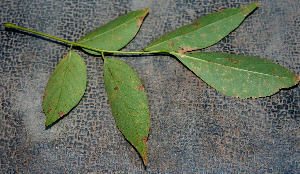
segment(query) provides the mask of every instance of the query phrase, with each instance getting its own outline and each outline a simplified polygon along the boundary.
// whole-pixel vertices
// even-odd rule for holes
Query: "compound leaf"
[[[87,74],[85,62],[83,60],[78,54],[71,50],[61,61],[57,66],[54,71],[50,78],[45,90],[43,100],[43,109],[46,115],[46,121],[45,125],[48,126],[53,123],[64,115],[68,113],[73,107],[77,105],[85,93],[87,81]]]
[[[134,70],[125,63],[119,60],[112,58],[105,58],[104,61],[104,78],[105,86],[113,115],[116,123],[119,129],[127,140],[131,143],[140,154],[142,158],[145,165],[147,165],[147,138],[149,133],[150,125],[150,120],[149,111],[146,94],[142,85],[137,75]]]
[[[207,16],[202,17],[190,24],[179,28],[170,32],[156,40],[143,50],[146,51],[179,51],[182,53],[189,51],[200,49],[210,46],[218,42],[236,28],[237,28],[247,15],[255,9],[258,5],[258,3],[253,3],[251,5],[234,9],[228,9],[222,10],[218,12],[206,15]]]
[[[130,42],[134,37],[138,31],[145,17],[150,9],[146,8],[141,10],[131,12],[113,20],[106,24],[98,28],[84,36],[76,43],[79,43],[88,46],[104,50],[112,50],[110,51],[118,50],[122,48]],[[83,48],[86,52],[96,55],[102,54],[99,52]]]
[[[298,75],[269,60],[247,56],[241,56],[232,54],[207,52],[189,53],[182,54],[174,52],[170,53],[175,55],[179,60],[198,76],[208,84],[219,91],[229,96],[243,98],[255,98],[268,96],[274,94],[282,88],[288,88],[294,86],[299,82],[300,78]]]

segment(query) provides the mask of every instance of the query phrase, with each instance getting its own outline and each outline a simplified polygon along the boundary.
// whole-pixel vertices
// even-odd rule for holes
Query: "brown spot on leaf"
[[[61,111],[58,113],[59,118],[60,117],[61,117],[65,115],[67,113],[65,113]]]
[[[147,143],[147,138],[149,137],[146,136],[142,138],[142,140],[146,145]]]
[[[231,57],[227,57],[227,60],[231,62],[233,62],[234,59]]]
[[[200,22],[196,22],[192,25],[196,26],[200,25]]]
[[[47,114],[51,112],[52,108],[51,108],[46,112]]]
[[[226,88],[225,87],[221,88],[225,91],[226,91]]]
[[[295,80],[297,84],[300,80],[300,76],[295,74],[296,73],[294,73],[296,76]]]
[[[174,44],[175,43],[171,41],[170,44],[171,45],[173,46]]]
[[[47,90],[45,90],[43,98],[43,103],[47,95]]]
[[[136,89],[140,91],[144,91],[144,89],[142,85],[139,86],[138,85]]]
[[[118,88],[117,85],[114,89],[114,91],[116,91],[117,93],[118,89]]]
[[[118,40],[121,40],[123,38],[119,37]]]
[[[187,52],[194,51],[192,50],[197,50],[197,47],[192,48],[188,46],[189,47],[182,47],[184,48],[179,51],[175,51],[180,54],[185,54]]]

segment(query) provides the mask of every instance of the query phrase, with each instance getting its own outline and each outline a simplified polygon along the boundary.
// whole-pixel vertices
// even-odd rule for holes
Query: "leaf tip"
[[[135,27],[140,28],[140,26],[141,26],[144,19],[148,13],[149,12],[149,8],[145,8],[145,9],[140,10],[145,12],[142,16],[137,19],[138,21],[138,25]]]
[[[145,11],[147,14],[149,12],[149,8],[146,8],[142,10]]]
[[[147,166],[147,155],[146,157],[142,157],[144,165]]]

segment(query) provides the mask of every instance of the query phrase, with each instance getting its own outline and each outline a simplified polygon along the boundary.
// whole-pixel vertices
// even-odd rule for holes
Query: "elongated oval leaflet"
[[[299,82],[300,78],[298,75],[269,60],[247,56],[241,56],[232,54],[208,52],[191,53],[181,54],[174,52],[170,53],[175,55],[178,59],[199,77],[208,84],[225,95],[242,98],[255,98],[269,96],[275,93],[282,88],[288,88],[294,86]]]
[[[141,10],[131,12],[113,20],[106,24],[98,28],[84,36],[76,42],[84,45],[93,47],[98,49],[114,51],[118,50],[122,48],[130,42],[134,37],[138,31],[145,17],[150,9],[146,8]],[[100,55],[101,53],[91,50],[83,48],[86,52],[96,55]]]
[[[104,64],[104,78],[105,86],[113,115],[116,123],[119,129],[127,140],[131,143],[140,154],[142,158],[145,165],[147,165],[147,140],[149,132],[150,126],[150,119],[149,110],[147,102],[147,97],[143,87],[137,75],[134,70],[125,63],[119,60],[111,58],[106,58]]]
[[[55,69],[48,82],[44,93],[43,102],[43,109],[46,115],[46,121],[45,125],[48,126],[53,123],[61,117],[69,112],[73,107],[77,105],[85,93],[87,81],[87,74],[85,62],[83,60],[78,54],[71,50],[60,62]]]
[[[251,5],[234,9],[228,9],[222,10],[218,12],[206,15],[207,16],[202,17],[190,24],[179,28],[170,32],[154,41],[147,47],[142,50],[147,51],[178,51],[182,53],[189,51],[200,49],[210,46],[218,42],[236,28],[237,28],[247,15],[255,9],[258,5],[258,3],[253,3]]]

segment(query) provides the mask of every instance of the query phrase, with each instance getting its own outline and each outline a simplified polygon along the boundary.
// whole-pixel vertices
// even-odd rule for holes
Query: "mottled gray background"
[[[86,54],[79,49],[75,50],[83,57],[87,65],[88,77],[87,90],[81,102],[65,117],[49,129],[45,130],[45,117],[42,111],[42,99],[45,86],[55,67],[68,51],[66,45],[24,32],[5,30],[3,23],[8,22],[73,41],[78,40],[81,36],[119,16],[132,11],[148,7],[150,11],[136,37],[124,50],[139,50],[145,47],[155,39],[176,28],[189,23],[206,14],[226,8],[241,7],[256,1],[250,0],[105,0],[100,1],[76,0],[1,0],[0,5],[0,80],[0,149],[1,173],[114,173],[264,173],[300,173],[300,89],[299,85],[287,90],[283,90],[271,97],[242,100],[226,96],[213,89],[196,76],[173,57],[156,55],[128,56],[115,56],[126,62],[138,73],[147,93],[151,119],[151,128],[148,143],[148,169],[144,171],[140,157],[124,138],[116,127],[108,102],[103,80],[103,60]],[[267,58],[300,75],[299,51],[300,47],[300,0],[258,0],[259,6],[242,24],[242,25],[219,43],[204,50],[240,54]]]

